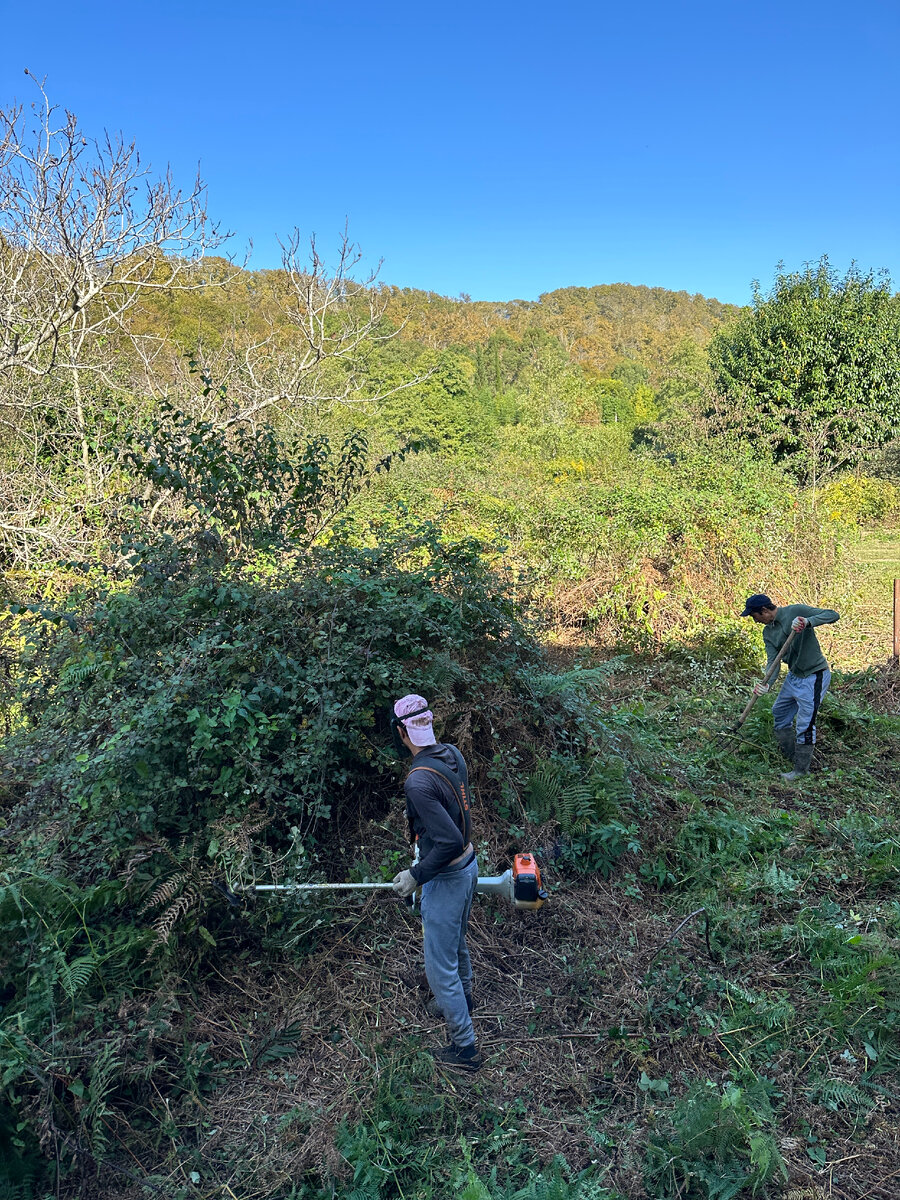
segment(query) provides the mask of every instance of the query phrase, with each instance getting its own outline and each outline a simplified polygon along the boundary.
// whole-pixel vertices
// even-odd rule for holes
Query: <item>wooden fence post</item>
[[[893,582],[893,656],[900,664],[900,579],[895,578]]]

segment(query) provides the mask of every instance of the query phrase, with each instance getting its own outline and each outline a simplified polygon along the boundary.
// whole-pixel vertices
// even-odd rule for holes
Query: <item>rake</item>
[[[762,680],[762,684],[768,684],[771,680],[778,673],[783,659],[795,636],[797,631],[792,629],[780,650],[768,668]],[[728,728],[725,732],[730,733],[736,733],[745,722],[758,698],[758,694],[754,692],[750,697],[742,712],[734,725]]]

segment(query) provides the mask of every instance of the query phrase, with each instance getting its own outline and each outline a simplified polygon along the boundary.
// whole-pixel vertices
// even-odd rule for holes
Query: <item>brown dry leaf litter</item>
[[[514,913],[484,898],[474,908],[469,941],[476,975],[476,1029],[488,1062],[477,1077],[459,1077],[433,1066],[421,1056],[421,1046],[442,1044],[444,1027],[424,1014],[428,993],[421,966],[421,932],[417,916],[388,896],[343,902],[326,939],[313,954],[296,962],[286,959],[266,973],[225,963],[205,993],[190,1003],[191,1037],[207,1045],[214,1061],[246,1061],[204,1104],[203,1181],[218,1188],[201,1194],[268,1200],[308,1173],[344,1178],[347,1167],[334,1145],[335,1132],[345,1118],[351,1125],[371,1115],[374,1094],[398,1064],[414,1069],[426,1094],[446,1095],[448,1128],[478,1138],[479,1104],[489,1103],[498,1113],[522,1095],[529,1111],[521,1135],[542,1162],[562,1152],[574,1168],[599,1160],[610,1168],[605,1182],[635,1200],[645,1195],[641,1175],[642,1146],[654,1121],[653,1099],[637,1087],[642,1072],[669,1081],[675,1096],[696,1080],[717,1079],[742,1062],[734,1044],[696,1029],[655,1030],[648,1021],[647,967],[676,955],[684,967],[710,965],[701,916],[678,927],[686,912],[653,911],[603,882],[557,892],[539,914]],[[900,1194],[898,1130],[886,1100],[870,1114],[861,1142],[838,1116],[812,1110],[791,1067],[798,1060],[785,1058],[785,1069],[773,1079],[784,1095],[782,1120],[808,1116],[817,1131],[829,1134],[829,1162],[822,1172],[808,1159],[803,1139],[788,1129],[780,1142],[791,1180],[785,1194],[880,1200]],[[760,957],[756,963],[741,962],[742,977],[752,969],[757,985],[785,986],[785,965]],[[585,1130],[582,1113],[602,1100],[608,1105],[600,1120],[613,1148],[598,1149]],[[297,1033],[295,1053],[268,1065],[258,1060],[278,1030]],[[817,1039],[812,1035],[796,1054],[815,1056]],[[115,1186],[101,1194],[123,1198],[135,1193]],[[172,1172],[171,1164],[145,1162],[146,1170]]]

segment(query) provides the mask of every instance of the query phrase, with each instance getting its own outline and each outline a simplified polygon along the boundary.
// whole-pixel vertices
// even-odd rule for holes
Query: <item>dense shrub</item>
[[[251,920],[232,929],[226,899],[259,869],[297,877],[315,869],[344,874],[351,869],[353,839],[366,818],[380,818],[399,787],[400,767],[390,746],[388,718],[392,699],[413,690],[431,698],[445,736],[464,745],[477,783],[491,775],[502,804],[513,805],[536,761],[550,756],[570,778],[584,769],[592,800],[572,821],[574,866],[606,868],[625,849],[629,828],[606,822],[596,835],[615,829],[617,841],[599,854],[589,826],[608,819],[606,804],[630,795],[620,747],[600,744],[601,721],[551,673],[519,602],[473,539],[449,540],[428,523],[400,532],[375,526],[352,544],[339,529],[325,545],[290,547],[291,519],[272,525],[269,503],[242,504],[241,538],[229,539],[215,488],[202,479],[197,501],[178,512],[174,532],[133,542],[128,571],[78,586],[60,607],[12,605],[19,651],[14,679],[14,728],[4,744],[8,847],[0,889],[0,957],[5,979],[2,1072],[6,1108],[0,1122],[21,1127],[15,1171],[23,1180],[34,1165],[37,1139],[51,1137],[64,1164],[97,1167],[109,1157],[108,1129],[144,1110],[148,1092],[174,1067],[146,1044],[167,1027],[165,1015],[145,1010],[132,1019],[127,1000],[134,988],[166,995],[174,980],[196,978],[200,966],[260,933]],[[191,1095],[216,1082],[188,1042],[168,1029],[168,1055],[178,1058],[176,1095]],[[209,472],[228,465],[229,446],[219,442]],[[541,812],[541,824],[553,829],[558,813]],[[304,490],[296,512],[314,515]]]
[[[900,488],[887,480],[860,475],[851,475],[832,482],[822,490],[820,501],[831,519],[857,525],[866,526],[900,522]]]
[[[216,570],[204,563],[183,579],[159,579],[147,572],[132,589],[102,592],[93,602],[83,601],[72,623],[54,624],[39,614],[21,618],[28,647],[23,651],[20,702],[27,721],[9,741],[7,759],[23,816],[44,796],[59,822],[59,837],[71,838],[68,863],[83,879],[123,858],[140,835],[162,836],[171,842],[205,832],[214,821],[240,820],[250,807],[272,813],[284,838],[291,827],[309,846],[396,790],[398,774],[386,721],[392,699],[411,690],[433,697],[448,734],[458,733],[464,716],[472,737],[490,737],[490,704],[522,693],[516,675],[538,656],[537,646],[499,582],[484,565],[474,542],[442,543],[435,529],[425,526],[419,533],[366,549],[337,545],[285,563],[272,559]],[[44,860],[53,848],[44,831],[23,829],[23,840]]]
[[[678,445],[669,453],[632,454],[607,426],[570,441],[572,452],[564,458],[552,437],[565,443],[569,430],[547,430],[547,444],[517,431],[516,453],[502,445],[488,463],[448,461],[421,454],[353,503],[349,518],[364,527],[382,504],[436,519],[455,537],[472,530],[483,540],[506,546],[505,568],[537,580],[556,624],[581,630],[604,644],[655,652],[708,641],[715,632],[738,642],[748,633],[736,618],[748,593],[801,588],[807,595],[834,567],[838,527],[822,506],[817,510],[781,470],[757,458],[748,446]]]

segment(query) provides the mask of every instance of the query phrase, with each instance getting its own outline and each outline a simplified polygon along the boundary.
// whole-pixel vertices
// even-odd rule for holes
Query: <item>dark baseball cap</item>
[[[745,617],[752,615],[753,612],[757,612],[764,608],[770,609],[778,607],[767,594],[754,594],[747,598],[744,609],[740,616]]]

